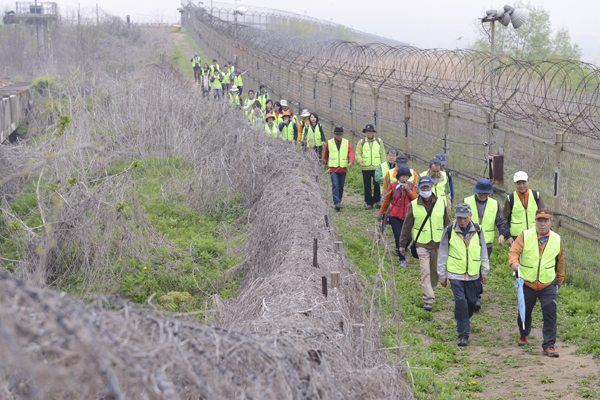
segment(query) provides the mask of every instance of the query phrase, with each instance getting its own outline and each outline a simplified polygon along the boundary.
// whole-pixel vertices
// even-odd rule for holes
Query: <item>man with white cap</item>
[[[504,202],[503,211],[511,237],[506,241],[510,247],[518,235],[522,232],[535,226],[535,219],[536,211],[541,208],[545,208],[545,204],[540,194],[534,190],[529,190],[529,181],[528,174],[524,171],[519,171],[514,174],[513,179],[516,187],[516,191],[507,196]]]
[[[439,245],[445,227],[449,225],[450,221],[444,199],[438,199],[432,192],[433,181],[430,177],[424,176],[419,179],[419,196],[409,204],[399,240],[400,254],[404,255],[412,234],[415,245],[415,249],[419,259],[421,271],[421,279],[422,299],[425,311],[431,311],[435,298],[435,291],[438,281],[437,264]]]
[[[455,304],[454,311],[458,333],[458,346],[467,346],[470,333],[470,318],[474,314],[479,286],[478,282],[481,278],[482,284],[486,283],[489,270],[489,263],[485,238],[479,225],[472,222],[472,210],[468,203],[460,203],[455,210],[456,220],[444,230],[440,243],[437,264],[437,272],[442,286],[446,287],[449,279],[454,296]]]

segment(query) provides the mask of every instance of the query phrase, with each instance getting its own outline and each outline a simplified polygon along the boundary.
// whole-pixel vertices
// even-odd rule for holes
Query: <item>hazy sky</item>
[[[499,9],[510,3],[475,0],[456,0],[452,1],[430,0],[414,0],[410,1],[386,0],[372,2],[361,0],[337,0],[331,1],[313,0],[291,1],[241,0],[238,6],[257,6],[275,8],[307,15],[335,22],[409,43],[422,48],[465,48],[476,39],[473,25],[478,17],[482,17],[487,9]],[[585,61],[600,63],[600,1],[532,0],[531,4],[543,6],[549,12],[553,28],[566,27],[569,31],[573,40],[583,48]],[[97,0],[100,8],[120,16],[129,14],[135,19],[174,21],[178,18],[177,8],[180,4],[180,0]],[[96,0],[67,1],[57,1],[62,9],[76,9],[79,3],[83,10],[90,14],[95,11]],[[14,3],[0,0],[3,9],[14,8]],[[208,6],[211,0],[203,0]]]

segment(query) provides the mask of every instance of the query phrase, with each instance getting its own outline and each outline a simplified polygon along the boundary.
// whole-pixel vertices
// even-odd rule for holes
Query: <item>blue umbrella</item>
[[[513,285],[517,288],[519,313],[523,326],[523,330],[525,330],[525,319],[526,309],[523,288],[524,282],[522,278],[520,278],[520,269],[517,269],[517,277],[516,281]],[[513,276],[515,275],[513,271]]]

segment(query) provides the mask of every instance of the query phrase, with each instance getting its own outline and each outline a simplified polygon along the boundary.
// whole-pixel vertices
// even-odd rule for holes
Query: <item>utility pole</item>
[[[98,3],[96,3],[96,8],[97,20],[97,24],[99,27],[99,14]]]

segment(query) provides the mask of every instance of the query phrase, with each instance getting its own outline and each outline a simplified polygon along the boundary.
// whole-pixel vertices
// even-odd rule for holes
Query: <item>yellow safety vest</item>
[[[232,93],[229,93],[229,101],[230,105],[235,106],[235,105],[239,105],[239,99],[237,95],[233,95]]]
[[[528,199],[528,207],[525,209],[519,196],[516,190],[513,194],[514,203],[512,206],[510,221],[510,230],[511,236],[517,236],[522,232],[536,226],[535,225],[535,216],[538,209],[537,203],[532,190],[529,190]]]
[[[374,137],[373,140],[365,139],[362,146],[362,158],[366,161],[360,167],[366,167],[370,166],[379,165],[381,162],[380,145],[378,139]],[[371,147],[368,143],[372,143]]]
[[[347,139],[342,139],[339,151],[334,139],[333,138],[328,141],[328,155],[329,153],[328,162],[328,167],[335,168],[347,168],[349,163],[349,143]]]
[[[523,232],[524,243],[524,247],[520,257],[520,275],[525,281],[532,282],[538,281],[543,284],[551,283],[556,278],[556,258],[560,252],[561,248],[561,240],[559,235],[551,231],[544,249],[540,256],[538,235],[535,227]]]
[[[242,76],[240,75],[236,75],[234,78],[234,85],[238,86],[238,87],[242,86],[243,88],[243,83]]]
[[[259,92],[256,96],[261,105],[261,109],[265,109],[266,107],[266,103],[268,99],[268,94],[269,93],[265,92],[262,94]]]
[[[454,274],[463,274],[468,273],[468,275],[473,276],[479,274],[481,263],[481,244],[479,234],[479,232],[475,232],[471,237],[468,243],[460,236],[456,233],[451,224],[451,226],[447,228],[450,235],[447,264],[447,270]]]
[[[229,73],[228,71],[223,74],[223,81],[222,79],[223,84],[229,84],[231,83],[231,79],[230,72]]]
[[[256,97],[255,97],[251,99],[249,98],[244,101],[244,107],[250,105],[250,107],[246,109],[245,110],[244,114],[247,115],[248,115],[249,111],[250,113],[252,109],[252,104],[256,101]]]
[[[303,136],[306,140],[305,141],[307,147],[318,147],[323,145],[322,138],[322,129],[321,124],[317,123],[314,128],[309,124],[305,125]]]
[[[210,65],[209,68],[211,76],[214,76],[216,72],[220,72],[220,68],[218,64],[214,65]]]
[[[291,121],[281,129],[281,135],[283,140],[292,141],[294,141],[294,123],[295,122]]]
[[[485,237],[486,243],[493,243],[495,234],[494,231],[497,212],[499,207],[498,202],[490,197],[487,199],[483,215],[483,220],[480,222],[476,202],[477,200],[475,195],[464,198],[464,202],[470,206],[472,211],[472,221],[480,225]]]
[[[277,138],[279,133],[277,125],[276,126],[274,122],[271,128],[268,123],[265,124],[265,129],[267,133],[271,136],[275,138]]]
[[[440,243],[444,228],[445,200],[438,198],[430,217],[425,224],[419,236],[417,243],[426,244],[433,240],[436,243]],[[411,202],[414,217],[413,234],[413,238],[417,237],[420,228],[427,215],[427,210],[425,206],[417,204],[418,198]]]

